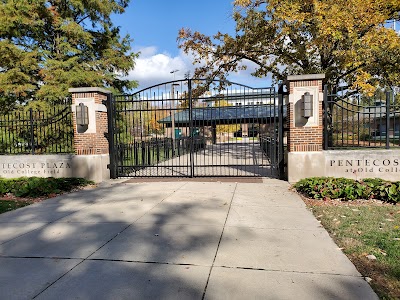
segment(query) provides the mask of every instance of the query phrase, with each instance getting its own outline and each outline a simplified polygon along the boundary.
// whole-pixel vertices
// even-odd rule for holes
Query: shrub
[[[300,180],[300,181],[293,185],[297,191],[307,197],[317,199],[340,199],[344,200],[365,199],[377,199],[382,201],[395,203],[400,202],[400,182],[391,182],[376,178],[371,178],[360,180],[359,181],[345,178],[321,177],[313,177]]]
[[[73,188],[90,184],[94,183],[82,178],[56,178],[24,177],[20,177],[22,178],[8,179],[0,178],[0,195],[11,193],[17,197],[30,197],[47,196],[51,194],[58,194],[58,193],[71,191]]]

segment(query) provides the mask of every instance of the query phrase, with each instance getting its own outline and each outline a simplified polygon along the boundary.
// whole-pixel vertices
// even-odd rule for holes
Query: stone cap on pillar
[[[111,94],[112,92],[103,88],[97,87],[79,87],[77,88],[70,88],[67,90],[71,93],[92,93],[94,92],[106,94]]]
[[[325,74],[304,74],[302,75],[290,75],[287,77],[287,81],[303,81],[316,80],[320,80],[325,79]]]

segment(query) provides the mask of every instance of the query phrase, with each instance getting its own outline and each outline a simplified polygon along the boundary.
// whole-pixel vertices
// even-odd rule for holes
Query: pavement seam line
[[[259,271],[272,272],[292,273],[297,274],[301,274],[320,275],[324,275],[341,276],[357,278],[364,278],[364,276],[360,275],[343,274],[339,273],[322,272],[304,271],[287,270],[273,269],[262,268],[246,267],[241,267],[221,266],[216,266],[214,267],[228,269],[249,270]]]
[[[132,260],[118,259],[90,258],[85,259],[81,258],[61,257],[50,257],[20,256],[6,256],[0,255],[0,258],[11,259],[40,259],[51,260],[55,259],[68,260],[78,260],[93,261],[116,262],[134,263],[145,264],[167,265],[178,266],[208,267],[205,265],[196,264],[190,263],[180,263],[168,262],[148,261]],[[300,274],[321,275],[342,276],[346,277],[361,278],[365,277],[361,275],[355,275],[336,273],[322,272],[302,271],[273,269],[250,267],[243,267],[221,266],[213,266],[217,268],[229,269],[248,270],[257,271],[274,272],[289,273]]]
[[[64,277],[78,266],[84,262],[88,260],[88,258],[98,251],[110,242],[127,229],[134,224],[142,217],[148,213],[147,211],[145,214],[124,228],[93,252],[88,255],[87,257],[82,259],[82,261],[63,274],[61,276],[46,287],[32,298],[33,299],[37,298],[40,295],[56,283],[62,278]],[[178,190],[180,189],[188,183],[185,183],[162,199],[162,200],[153,206],[149,211],[150,211],[159,204],[172,195]]]
[[[35,299],[45,291],[52,286],[62,278],[64,277],[78,266],[84,262],[86,260],[82,259],[79,263],[74,266],[69,270],[63,274],[58,278],[46,287],[41,291],[35,295],[32,299]]]
[[[275,227],[277,228],[271,227],[263,227],[247,226],[241,225],[243,226],[237,225],[231,225],[228,227],[233,228],[241,228],[258,229],[265,230],[284,231],[294,231],[309,232],[313,232],[315,233],[317,231],[319,233],[327,231],[325,229],[321,227],[301,229],[302,228],[281,228]]]
[[[147,211],[133,222],[128,225],[115,235],[109,240],[107,241],[97,249],[85,258],[83,259],[86,260],[98,251],[113,240],[118,236],[125,231],[134,224],[146,215],[151,211],[158,205],[163,202],[166,199],[172,195],[178,190],[180,189],[188,183],[185,183],[182,185],[177,189],[173,191],[165,197],[159,202],[155,204],[152,208]]]
[[[238,186],[238,183],[235,183],[235,188],[232,194],[231,201],[230,199],[230,204],[228,210],[224,223],[222,230],[215,253],[210,269],[207,279],[205,287],[203,291],[202,300],[204,300],[209,282],[210,278],[216,259],[218,252],[222,239],[224,231],[226,226],[227,220],[229,216],[232,205],[233,200],[235,196],[236,191]]]

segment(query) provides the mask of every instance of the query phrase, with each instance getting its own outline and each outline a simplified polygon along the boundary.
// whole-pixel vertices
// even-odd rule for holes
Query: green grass
[[[138,151],[137,153],[132,152],[130,156],[128,152],[128,154],[124,154],[123,159],[123,165],[126,166],[143,166],[154,165],[173,158],[173,154],[172,149],[168,149],[166,152],[163,148],[160,148],[158,160],[157,159],[157,151],[154,149],[150,149],[150,151],[146,148],[145,155],[143,158],[142,151]],[[177,156],[178,151],[176,150],[175,151]],[[150,157],[150,165],[149,162],[149,155]]]
[[[321,205],[322,200],[314,200],[312,201],[307,201],[309,207],[327,230],[333,238],[339,247],[343,248],[344,253],[350,258],[362,275],[372,278],[371,285],[381,299],[400,299],[400,207],[395,205],[353,205],[342,204],[340,205]],[[377,259],[373,261],[366,258],[370,254],[375,255]]]

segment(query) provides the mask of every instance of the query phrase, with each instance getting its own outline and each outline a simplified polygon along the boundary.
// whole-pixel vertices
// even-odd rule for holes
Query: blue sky
[[[193,74],[194,68],[189,57],[185,55],[178,48],[176,39],[180,28],[184,27],[199,31],[210,36],[218,32],[234,33],[235,24],[232,18],[233,9],[232,0],[213,0],[192,1],[174,0],[170,1],[160,0],[131,0],[129,6],[124,14],[114,16],[113,21],[115,25],[120,26],[122,35],[129,34],[134,40],[132,47],[135,52],[142,52],[136,63],[135,69],[130,73],[129,78],[139,81],[139,89],[155,84],[175,79],[170,71],[178,69],[175,78],[180,80],[188,70]],[[266,79],[259,79],[249,76],[250,70],[231,75],[230,80],[255,87],[261,87],[270,85],[270,81]]]
[[[211,36],[219,31],[234,34],[235,24],[232,18],[233,8],[232,0],[203,0],[199,1],[183,0],[132,0],[124,14],[113,16],[114,25],[120,26],[122,36],[128,34],[133,38],[132,49],[136,52],[142,52],[136,63],[135,69],[129,73],[129,78],[138,81],[140,89],[163,82],[174,80],[171,70],[180,70],[175,74],[175,79],[182,79],[187,71],[193,72],[194,68],[189,57],[184,54],[178,48],[176,39],[180,28],[185,27]],[[250,63],[248,70],[233,74],[228,78],[232,81],[255,87],[266,87],[271,85],[271,80],[267,78],[260,79],[250,76],[252,68]],[[400,30],[399,23],[396,30]]]

